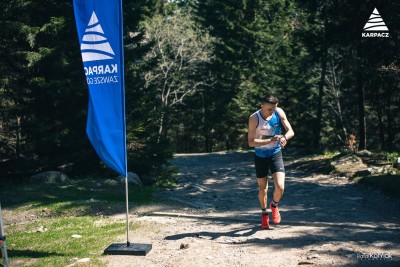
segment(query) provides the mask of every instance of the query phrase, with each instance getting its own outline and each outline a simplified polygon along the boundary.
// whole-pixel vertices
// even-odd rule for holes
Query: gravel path
[[[258,192],[251,152],[222,152],[202,154],[180,154],[175,156],[174,163],[179,169],[178,179],[180,183],[178,188],[161,192],[157,195],[165,204],[140,210],[147,216],[132,216],[132,222],[142,225],[138,230],[131,232],[131,238],[134,243],[150,243],[154,247],[147,256],[105,256],[108,266],[269,266],[275,267],[280,266],[400,266],[400,200],[382,194],[374,189],[362,187],[349,183],[345,180],[318,173],[318,168],[305,172],[303,166],[308,163],[307,159],[291,160],[286,161],[287,175],[285,193],[280,204],[282,219],[281,225],[271,225],[271,230],[263,230],[259,227],[261,218],[257,196]],[[270,202],[273,189],[271,182],[268,194]],[[125,240],[125,236],[121,236],[121,242]]]

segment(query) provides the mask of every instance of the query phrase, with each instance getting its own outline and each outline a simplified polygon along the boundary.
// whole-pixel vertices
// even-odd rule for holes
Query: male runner
[[[270,169],[275,187],[272,200],[270,204],[270,208],[272,213],[272,220],[274,224],[280,223],[281,219],[278,207],[278,204],[284,192],[285,172],[281,149],[286,145],[288,140],[294,136],[294,132],[287,118],[285,113],[282,109],[277,107],[279,101],[274,95],[266,95],[262,100],[260,110],[252,114],[249,119],[248,132],[248,143],[250,147],[255,147],[255,154],[254,158],[257,180],[259,189],[258,196],[262,212],[262,219],[261,228],[265,229],[269,229],[269,216],[267,212],[267,199],[268,181],[267,176]],[[285,135],[282,132],[282,125],[286,131]]]

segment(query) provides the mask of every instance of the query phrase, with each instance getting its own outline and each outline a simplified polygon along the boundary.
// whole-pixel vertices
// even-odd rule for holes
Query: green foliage
[[[178,169],[172,166],[170,166],[165,169],[161,169],[157,172],[155,172],[156,177],[155,178],[156,182],[155,183],[156,186],[160,188],[172,188],[177,186],[178,185],[178,181],[176,180],[176,176],[179,172]]]
[[[145,175],[167,162],[174,152],[207,152],[226,149],[248,149],[246,139],[248,117],[259,108],[259,99],[268,92],[276,94],[297,135],[288,145],[313,151],[336,150],[344,146],[350,133],[355,133],[361,148],[389,151],[397,151],[400,138],[400,106],[398,41],[400,32],[396,24],[399,18],[399,6],[369,1],[321,1],[247,0],[243,1],[187,0],[171,1],[157,0],[123,1],[124,21],[126,108],[129,170]],[[85,132],[87,101],[87,87],[84,77],[71,1],[45,1],[7,0],[0,3],[0,74],[0,163],[5,177],[18,175],[27,177],[29,173],[56,168],[61,165],[71,163],[73,174],[104,172],[104,168],[88,142]],[[389,29],[391,38],[361,38],[360,34],[366,21],[376,6]]]
[[[389,153],[385,153],[386,160],[390,163],[393,163],[395,159],[396,160],[398,158],[400,158],[400,152],[393,152]]]
[[[396,137],[392,130],[394,121],[398,121],[398,117],[393,115],[393,111],[398,109],[398,90],[393,90],[398,82],[394,82],[395,76],[393,69],[387,66],[391,65],[398,65],[397,47],[398,29],[389,30],[392,38],[360,38],[363,27],[374,8],[378,9],[388,27],[398,19],[397,5],[385,4],[377,4],[372,1],[327,1],[323,2],[307,1],[297,1],[303,18],[302,24],[302,31],[298,33],[302,43],[309,53],[309,67],[319,70],[313,75],[319,79],[313,84],[315,88],[321,79],[324,62],[326,67],[326,74],[323,85],[324,89],[321,100],[322,112],[319,123],[316,119],[314,125],[321,123],[322,129],[316,138],[320,138],[321,148],[345,146],[349,133],[355,133],[361,148],[367,147],[371,149],[393,149],[393,141]],[[369,106],[380,106],[375,111],[370,110]],[[335,92],[336,97],[332,97]]]
[[[25,1],[3,1],[1,5],[10,12],[1,15],[2,30],[0,34],[2,58],[0,83],[1,105],[5,111],[1,113],[1,130],[0,137],[2,158],[7,160],[4,164],[8,171],[2,175],[28,174],[39,170],[54,169],[63,164],[72,164],[71,174],[85,174],[104,170],[87,139],[85,132],[87,101],[87,86],[85,82],[71,1],[37,3]],[[149,91],[144,89],[143,73],[152,66],[152,63],[137,64],[148,50],[148,46],[142,44],[143,32],[139,26],[140,21],[152,16],[156,9],[153,5],[159,1],[124,1],[125,20],[126,70],[126,86],[128,143],[130,159],[129,160],[132,171],[147,172],[151,171],[154,165],[164,163],[171,155],[168,146],[156,145],[157,136],[152,129],[152,121],[157,118],[156,113],[150,113],[158,104]],[[28,161],[30,167],[22,172],[18,169],[22,166],[22,161]]]

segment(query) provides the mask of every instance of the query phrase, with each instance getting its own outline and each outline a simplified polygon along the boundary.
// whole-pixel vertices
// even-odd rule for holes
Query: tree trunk
[[[339,119],[342,129],[343,133],[345,138],[344,139],[346,143],[347,144],[348,144],[348,140],[349,136],[347,130],[346,124],[344,119],[343,116],[341,109],[341,105],[339,99],[337,99],[338,111],[339,115]]]
[[[209,116],[210,112],[209,111],[210,107],[209,105],[209,101],[208,97],[207,99],[205,98],[203,93],[201,93],[202,105],[202,116],[203,134],[202,132],[204,139],[204,151],[208,153],[212,152],[212,137],[210,129],[210,120]]]
[[[320,137],[322,120],[323,102],[324,86],[325,82],[326,70],[326,64],[327,66],[326,59],[326,48],[325,46],[322,58],[321,75],[319,85],[318,94],[317,115],[315,127],[314,140],[314,147],[318,149],[320,148],[320,141],[321,135]]]
[[[165,129],[164,125],[165,121],[165,112],[163,109],[161,112],[159,126],[158,134],[157,143],[160,143],[161,139],[161,137],[162,137],[165,130],[164,127]]]
[[[376,108],[378,119],[379,130],[378,134],[380,143],[380,149],[382,150],[386,150],[387,148],[387,144],[385,141],[385,127],[383,113],[384,115],[384,105],[378,105]],[[377,90],[375,92],[375,99],[380,99],[381,95],[381,91]],[[376,89],[375,85],[374,86]]]
[[[16,119],[16,157],[19,158],[20,158],[21,149],[21,117],[17,116]]]
[[[387,150],[385,139],[385,132],[384,127],[385,129],[383,118],[383,108],[379,107],[380,108],[377,108],[379,128],[379,139],[381,143],[380,146],[382,151],[383,150]]]
[[[334,95],[337,109],[337,112],[344,136],[344,141],[346,146],[347,145],[349,140],[349,136],[347,130],[347,125],[344,118],[342,111],[340,99],[340,80],[338,83],[338,75],[336,75],[336,71],[334,67],[334,65],[332,62],[332,90],[334,91]]]
[[[386,94],[387,101],[386,108],[387,124],[388,134],[387,143],[387,147],[389,151],[393,151],[395,149],[393,145],[395,132],[393,130],[393,119],[394,119],[391,111],[392,101],[392,89],[396,89],[396,85],[392,88],[389,86],[388,86]]]
[[[365,104],[365,93],[363,72],[361,64],[362,64],[360,60],[359,62],[357,78],[358,87],[357,85],[358,95],[358,99],[359,121],[359,149],[361,150],[366,149],[366,125]],[[359,58],[361,55],[360,54],[359,52]]]

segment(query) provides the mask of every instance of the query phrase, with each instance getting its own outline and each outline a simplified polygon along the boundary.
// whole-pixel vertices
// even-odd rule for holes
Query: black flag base
[[[104,254],[115,255],[125,255],[142,256],[146,256],[152,248],[152,244],[142,244],[122,243],[113,243],[104,250]]]

